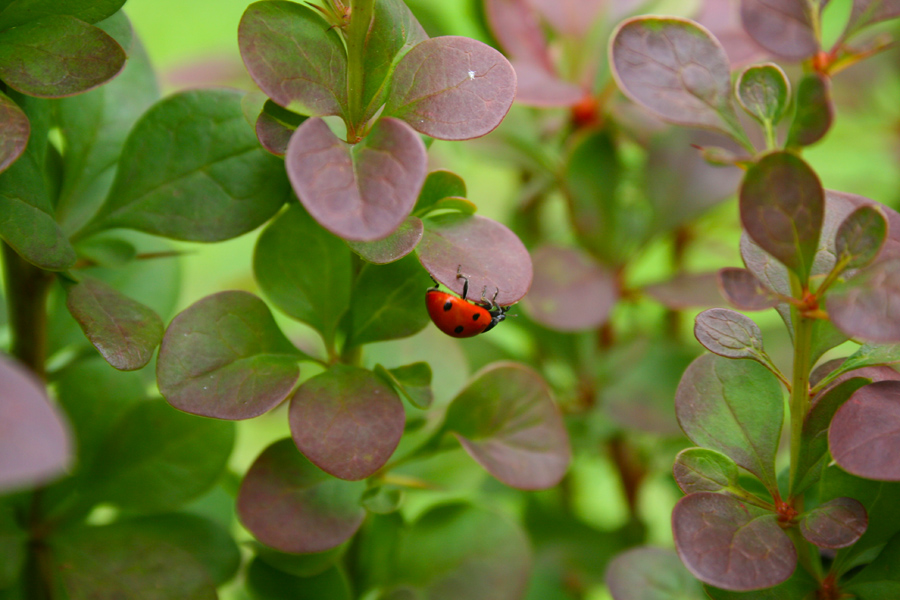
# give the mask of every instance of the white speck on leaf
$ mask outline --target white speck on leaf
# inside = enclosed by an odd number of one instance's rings
[[[475,72],[473,71],[468,71],[468,76],[470,80],[474,80],[475,76]]]

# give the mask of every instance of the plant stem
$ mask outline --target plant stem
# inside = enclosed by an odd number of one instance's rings
[[[793,486],[800,453],[802,427],[810,406],[809,384],[812,332],[815,320],[802,316],[797,309],[792,309],[792,317],[794,329],[794,356],[790,408],[791,431],[790,446],[790,481]],[[801,511],[803,507],[794,507]]]
[[[354,143],[360,140],[365,126],[364,117],[363,95],[365,80],[365,66],[364,62],[366,43],[374,13],[374,0],[351,0],[351,10],[347,41],[348,63],[348,101],[349,105],[348,124],[348,143]]]
[[[11,343],[10,354],[25,364],[35,375],[42,379],[46,377],[45,369],[47,340],[46,331],[47,326],[46,301],[50,288],[55,276],[52,272],[42,270],[21,258],[13,249],[4,242],[0,242],[3,246],[4,280],[7,299],[8,318],[11,330]]]

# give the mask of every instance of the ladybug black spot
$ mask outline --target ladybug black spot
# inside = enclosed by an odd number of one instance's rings
[[[452,301],[448,299],[443,306],[443,309],[445,312],[451,310],[453,303]]]
[[[474,313],[472,317],[473,321],[477,321],[479,318],[481,313]]]
[[[457,333],[458,334],[463,332],[464,328],[461,324],[460,326],[458,326],[454,329],[455,333]]]

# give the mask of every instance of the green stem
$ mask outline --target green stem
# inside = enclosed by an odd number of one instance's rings
[[[791,450],[790,479],[792,486],[795,478],[801,447],[801,436],[803,424],[810,407],[809,384],[812,332],[815,320],[802,316],[796,309],[792,309],[792,318],[794,326],[794,357],[790,407],[791,431],[790,446]]]
[[[363,95],[365,80],[365,55],[366,43],[374,13],[374,0],[351,0],[351,9],[347,40],[348,64],[348,100],[349,104],[348,125],[348,143],[356,143],[361,139],[363,130],[365,126],[364,117]]]
[[[6,242],[1,242],[3,247],[4,279],[7,301],[8,319],[11,329],[11,344],[10,353],[24,364],[36,375],[43,380],[46,376],[45,369],[47,342],[46,330],[47,326],[46,301],[55,276],[52,272],[45,271],[21,258]]]

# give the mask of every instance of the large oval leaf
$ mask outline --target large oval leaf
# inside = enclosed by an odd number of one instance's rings
[[[552,398],[545,382],[533,371],[515,363],[494,363],[475,375],[474,379],[453,401],[448,409],[445,428],[456,435],[467,452],[489,472],[507,485],[522,489],[543,489],[557,484],[565,473],[571,459],[569,440],[561,415]]]
[[[501,305],[510,305],[521,299],[531,286],[533,274],[531,258],[526,248],[515,234],[505,226],[493,220],[476,215],[445,214],[425,219],[425,234],[416,251],[422,264],[435,280],[459,294],[463,291],[463,281],[455,276],[460,273],[468,278],[471,297],[477,300],[483,290],[489,298],[498,290],[496,302]]]
[[[299,376],[298,360],[301,353],[283,336],[264,302],[247,292],[221,292],[199,301],[178,315],[169,326],[162,342],[157,367],[158,387],[169,403],[181,410],[199,415],[223,419],[243,419],[257,416],[271,409],[287,397]]]
[[[605,577],[607,585],[614,600],[703,600],[705,596],[700,583],[686,570],[678,556],[672,550],[645,546],[629,550],[618,555],[608,566]]]
[[[3,3],[4,7],[0,16],[0,30],[20,25],[44,16],[55,15],[69,15],[91,24],[108,19],[124,5],[124,0],[67,0],[63,3],[53,0],[9,0]]]
[[[473,39],[456,36],[445,36],[427,40],[418,44],[403,57],[394,73],[384,114],[403,119],[419,132],[438,139],[451,140],[463,140],[483,136],[497,127],[510,109],[516,93],[516,74],[509,62],[498,51]]]
[[[900,481],[900,465],[895,459],[900,449],[900,381],[882,381],[860,388],[841,407],[835,414],[829,430],[829,447],[835,462],[847,471],[860,477],[885,481]]]
[[[411,253],[422,239],[424,232],[424,225],[421,219],[415,216],[410,216],[389,236],[380,240],[369,242],[347,242],[348,246],[366,261],[376,264],[387,264],[398,260]]]
[[[733,497],[711,492],[700,492],[685,496],[676,504],[672,516],[672,522],[676,548],[681,559],[694,576],[706,583],[733,591],[747,591],[771,587],[789,578],[796,567],[797,557],[794,545],[778,524],[776,515],[743,503]]]
[[[710,309],[699,314],[695,319],[694,335],[701,344],[711,352],[729,358],[750,358],[765,364],[769,362],[763,347],[762,333],[756,323],[747,317],[737,312],[725,309]]]
[[[425,147],[420,137],[404,123],[396,119],[384,118],[378,121],[366,138],[352,146],[340,140],[321,119],[309,119],[300,126],[291,138],[285,158],[286,168],[295,192],[311,215],[326,229],[345,239],[359,241],[372,241],[386,237],[399,227],[411,212],[426,176],[427,162]]]
[[[4,171],[21,156],[26,147],[30,132],[30,124],[26,115],[17,104],[4,94],[0,93],[0,172]]]
[[[819,48],[809,12],[815,4],[804,0],[741,0],[741,17],[744,28],[759,44],[771,52],[785,59],[798,61],[812,56]]]
[[[840,497],[824,503],[807,512],[800,521],[799,528],[804,538],[817,546],[825,548],[842,548],[852,545],[865,533],[868,523],[865,508],[860,502],[852,498]]]
[[[269,446],[256,460],[243,480],[237,499],[237,510],[242,523],[262,542],[283,552],[296,553],[322,552],[338,546],[354,534],[364,519],[365,511],[358,502],[366,484],[359,482],[348,482],[333,478],[316,467],[299,452],[291,439],[283,439]]]

